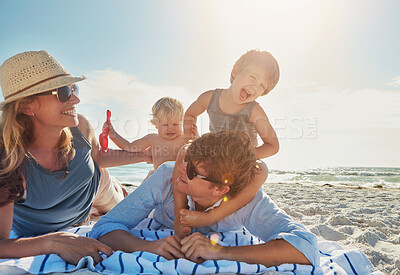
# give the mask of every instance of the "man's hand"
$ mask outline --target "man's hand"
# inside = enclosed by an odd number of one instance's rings
[[[185,256],[181,251],[181,249],[180,238],[175,235],[174,235],[162,239],[150,242],[149,245],[150,246],[148,251],[154,253],[163,257],[168,260],[176,259],[180,258],[184,258]]]
[[[192,261],[197,263],[201,263],[205,260],[219,260],[219,253],[223,247],[217,243],[209,239],[203,235],[197,232],[185,238],[181,241],[182,247],[181,245],[181,250],[185,255],[186,258]]]

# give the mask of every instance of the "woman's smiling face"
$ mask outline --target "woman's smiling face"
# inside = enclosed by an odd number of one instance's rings
[[[33,102],[31,103],[32,117],[30,117],[34,120],[45,126],[65,128],[66,127],[74,127],[78,125],[78,118],[76,110],[76,106],[81,100],[72,92],[70,99],[65,102],[60,102],[56,95],[47,95],[35,96]]]

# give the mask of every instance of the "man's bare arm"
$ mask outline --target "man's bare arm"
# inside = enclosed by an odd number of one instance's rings
[[[103,235],[98,240],[103,243],[110,246],[114,250],[120,250],[125,252],[144,251],[154,253],[163,257],[169,260],[180,258],[184,258],[184,255],[180,250],[181,246],[179,242],[181,240],[175,236],[169,236],[169,237],[154,241],[149,241],[143,240],[133,235],[126,231],[122,230],[116,230]]]
[[[250,264],[262,264],[268,267],[271,266],[277,266],[284,263],[301,264],[309,265],[310,263],[308,259],[298,250],[289,243],[283,239],[273,240],[263,244],[243,246],[231,246],[233,247],[223,246],[215,243],[213,244],[207,237],[197,232],[182,240],[182,245],[181,250],[190,261],[200,262],[204,260],[229,260],[249,263]]]

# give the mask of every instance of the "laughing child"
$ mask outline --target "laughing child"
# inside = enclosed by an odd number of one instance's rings
[[[216,132],[226,130],[235,130],[244,132],[248,134],[257,157],[261,159],[269,157],[277,153],[279,149],[279,142],[275,132],[269,121],[267,116],[263,109],[255,100],[259,97],[268,94],[276,85],[279,79],[279,67],[277,61],[270,53],[265,51],[251,50],[240,57],[233,66],[230,79],[231,85],[226,89],[218,89],[207,91],[200,95],[196,101],[192,103],[185,113],[184,118],[184,135],[186,140],[193,139],[191,129],[195,127],[198,116],[207,110],[210,122],[210,132]],[[261,162],[260,166],[263,172],[254,179],[253,183],[244,188],[236,197],[207,212],[187,211],[187,199],[174,192],[175,204],[175,230],[178,235],[184,235],[183,230],[184,226],[195,227],[207,226],[220,220],[244,206],[251,200],[267,178],[268,172],[266,165]],[[257,133],[263,142],[259,147],[257,143]]]

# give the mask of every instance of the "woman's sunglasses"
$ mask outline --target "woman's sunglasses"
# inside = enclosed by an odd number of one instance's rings
[[[221,183],[214,180],[208,178],[204,176],[200,175],[196,172],[194,164],[189,160],[187,163],[187,166],[186,173],[189,179],[190,180],[191,180],[195,177],[206,180],[207,181],[217,184],[219,184]]]
[[[78,98],[79,96],[79,90],[78,85],[74,84],[70,87],[71,86],[64,86],[51,91],[45,92],[38,94],[39,95],[57,95],[57,97],[59,101],[64,103],[70,100],[72,93],[74,93]]]

